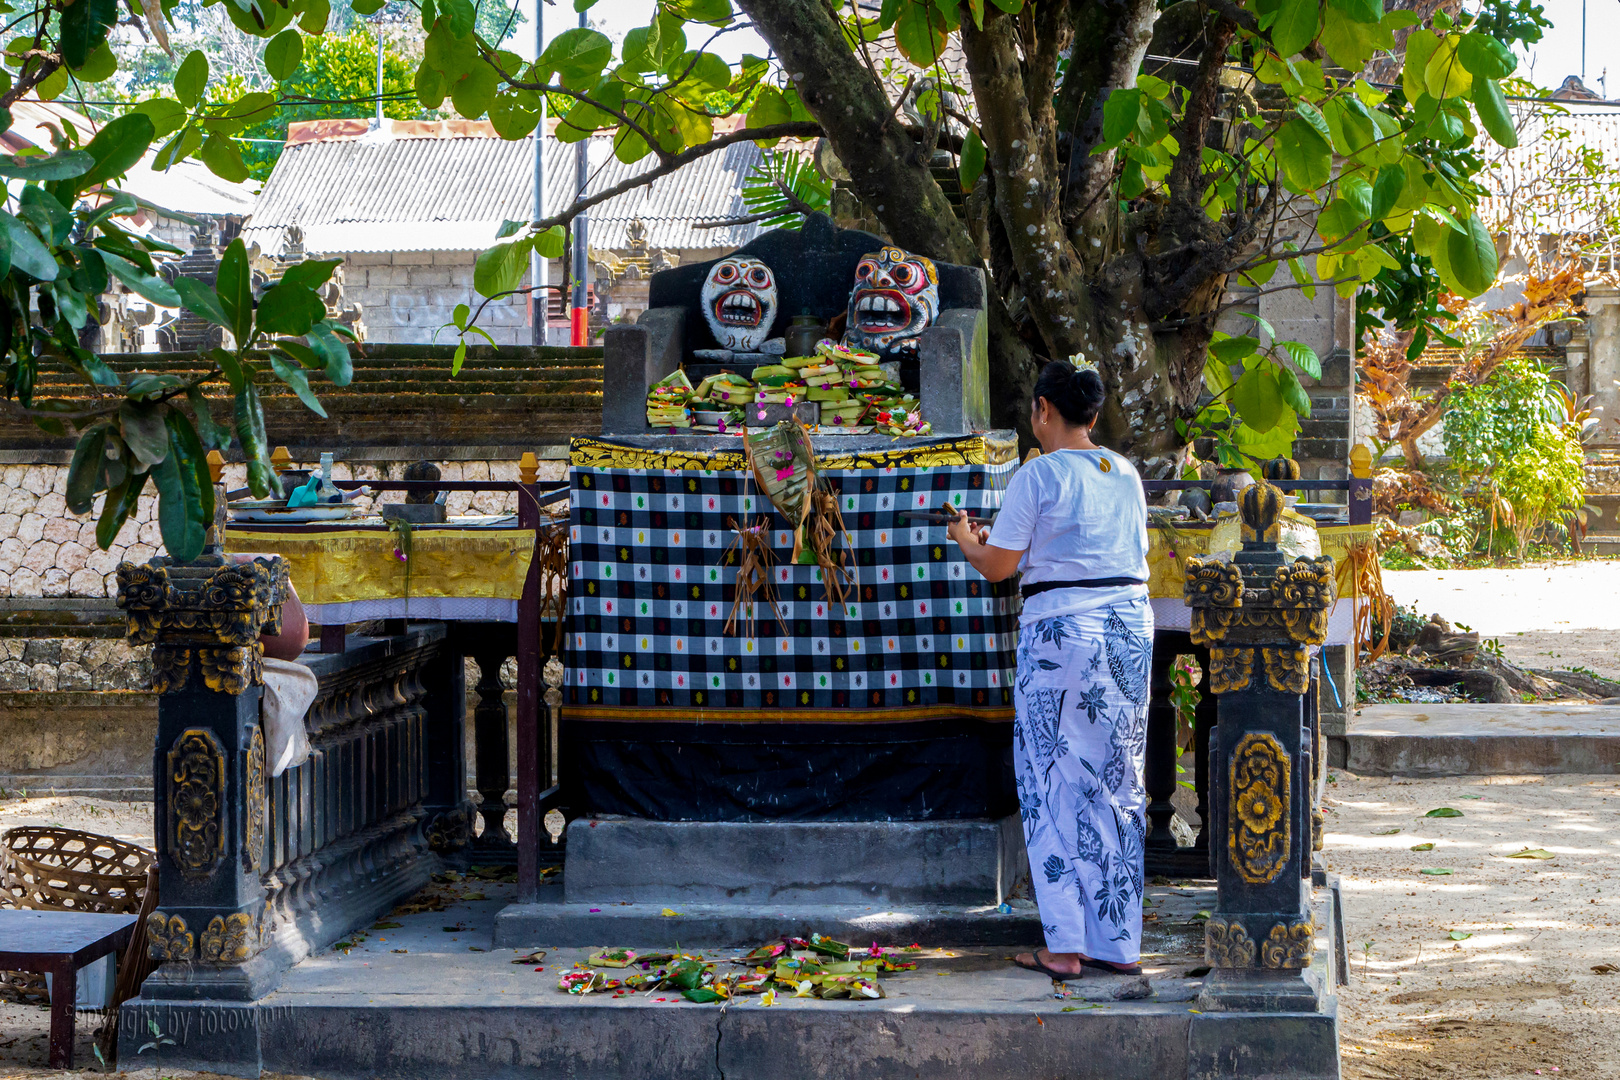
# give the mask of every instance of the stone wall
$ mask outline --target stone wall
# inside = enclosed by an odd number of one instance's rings
[[[361,305],[368,343],[427,343],[448,340],[453,348],[456,330],[441,331],[457,305],[465,303],[475,308],[481,301],[472,288],[476,250],[456,252],[359,252],[343,254],[345,301]],[[499,345],[527,345],[532,343],[527,294],[516,294],[489,302],[477,321]],[[521,286],[530,284],[526,274]],[[566,334],[557,344],[566,344]]]

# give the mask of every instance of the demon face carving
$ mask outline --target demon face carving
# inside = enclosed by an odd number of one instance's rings
[[[734,256],[719,261],[712,267],[701,290],[704,313],[716,341],[721,346],[739,352],[755,352],[766,339],[776,316],[778,302],[777,289],[772,271],[761,261],[752,257]]]
[[[887,247],[864,256],[858,265],[848,308],[848,337],[850,344],[872,351],[885,352],[916,350],[918,335],[933,322],[938,306],[938,276],[933,260],[892,247]]]

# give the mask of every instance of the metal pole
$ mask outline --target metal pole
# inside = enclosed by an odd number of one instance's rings
[[[540,346],[547,344],[549,301],[548,283],[549,269],[548,260],[533,252],[531,256],[530,280],[534,290],[530,295],[530,305],[533,345]],[[546,116],[546,97],[542,93],[540,114],[534,134],[533,184],[533,219],[539,221],[545,217],[544,158]],[[535,0],[535,55],[537,60],[543,53],[545,46],[543,23],[544,0]]]
[[[384,64],[384,53],[381,18],[374,23],[374,29],[377,39],[377,104],[376,125],[378,129],[382,128],[384,119],[383,110]]]
[[[571,344],[575,346],[589,345],[587,294],[588,252],[588,213],[580,213],[573,222],[574,247],[573,254],[573,275],[570,320],[571,324]],[[586,138],[576,144],[576,197],[584,197],[589,169],[588,147],[592,139]],[[579,25],[583,28],[587,26],[586,13],[580,12]]]

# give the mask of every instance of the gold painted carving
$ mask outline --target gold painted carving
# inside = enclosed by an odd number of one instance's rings
[[[1290,779],[1290,757],[1275,737],[1265,732],[1251,732],[1242,736],[1232,757],[1229,774],[1228,845],[1230,860],[1246,884],[1263,885],[1275,880],[1285,869],[1291,852]]]
[[[1255,542],[1273,544],[1277,543],[1280,533],[1279,521],[1284,506],[1280,490],[1263,480],[1242,490],[1239,496],[1239,505],[1241,521],[1241,540],[1247,543]]]
[[[1249,936],[1241,922],[1235,921],[1228,923],[1213,918],[1206,923],[1205,958],[1212,966],[1226,968],[1240,968],[1252,966],[1256,955],[1256,944]]]
[[[237,913],[227,916],[214,916],[201,936],[200,945],[200,959],[207,962],[229,964],[242,962],[259,951],[260,931],[253,917],[245,913]]]
[[[170,833],[170,857],[187,878],[202,878],[212,873],[224,851],[225,837],[222,822],[224,798],[225,761],[221,747],[211,731],[204,729],[186,729],[168,752]]]
[[[148,955],[152,960],[183,962],[190,961],[193,957],[194,939],[182,917],[178,915],[166,915],[160,911],[153,911],[147,918]]]
[[[1210,685],[1212,693],[1223,694],[1247,689],[1251,680],[1254,654],[1254,649],[1245,647],[1228,647],[1212,646],[1209,651],[1210,661]]]
[[[1194,556],[1187,559],[1186,570],[1185,595],[1188,605],[1236,609],[1243,607],[1243,579],[1238,567],[1230,561],[1214,557]]]
[[[439,814],[430,822],[426,831],[426,835],[430,849],[442,854],[458,850],[466,846],[471,840],[468,817],[463,810],[458,809]]]
[[[266,831],[265,821],[267,800],[265,768],[266,750],[261,728],[256,724],[252,731],[246,762],[244,821],[244,854],[249,872],[259,872],[266,869],[264,854]]]
[[[1310,965],[1315,946],[1316,929],[1312,920],[1290,925],[1280,923],[1274,925],[1260,951],[1262,966],[1269,969],[1299,969]]]
[[[287,564],[280,556],[246,563],[209,563],[206,555],[201,563],[182,566],[124,563],[119,566],[117,603],[126,612],[128,640],[133,644],[154,644],[154,687],[162,694],[186,688],[194,656],[207,689],[237,695],[262,682],[261,633],[279,633],[282,604],[288,592]]]
[[[1288,694],[1304,694],[1309,686],[1309,664],[1308,653],[1304,648],[1282,647],[1278,648],[1266,647],[1261,650],[1264,670],[1268,685],[1276,692]]]
[[[1326,556],[1311,558],[1299,557],[1291,564],[1276,568],[1271,585],[1272,606],[1283,609],[1303,609],[1324,610],[1331,607],[1336,597],[1336,583],[1333,558]]]

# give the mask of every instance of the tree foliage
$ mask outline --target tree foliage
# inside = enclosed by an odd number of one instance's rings
[[[1110,394],[1097,435],[1162,476],[1179,465],[1209,372],[1231,378],[1225,408],[1262,440],[1298,414],[1315,357],[1263,331],[1216,337],[1230,283],[1265,290],[1330,287],[1346,296],[1398,269],[1456,294],[1477,296],[1496,278],[1496,245],[1477,212],[1482,143],[1512,141],[1500,83],[1514,72],[1510,45],[1535,19],[1497,4],[1487,18],[1386,9],[1371,0],[1118,0],[649,0],[649,20],[615,43],[595,28],[567,29],[534,62],[501,48],[473,0],[408,0],[401,8],[424,36],[411,83],[419,108],[487,119],[507,139],[531,134],[547,101],[564,141],[607,135],[616,157],[645,171],[538,222],[521,223],[479,261],[479,292],[510,290],[531,247],[549,251],[580,210],[739,141],[823,138],[856,197],[901,247],[989,271],[992,399],[996,422],[1027,427],[1027,393],[1044,358],[1081,357],[1097,363]],[[249,173],[236,138],[297,102],[286,83],[232,83],[197,50],[178,56],[168,93],[131,107],[157,139],[159,166],[193,156],[233,180]],[[0,105],[110,76],[107,27],[119,13],[111,0],[42,5],[8,49]],[[326,366],[324,322],[298,345],[297,323],[244,323],[213,301],[181,292],[191,311],[226,318],[238,334],[238,440],[253,442],[253,378],[297,379],[305,368]],[[304,70],[334,21],[330,0],[216,0],[233,27],[261,42],[264,66],[279,76]],[[22,266],[27,254],[71,275],[81,256],[51,212],[20,206],[13,235],[12,302],[20,313],[43,282]],[[747,22],[765,38],[770,54],[729,63],[712,49],[718,37]],[[6,362],[12,396],[22,398],[44,342],[19,333]],[[1387,91],[1357,74],[1405,35],[1399,87]],[[1435,317],[1429,306],[1386,302],[1384,319],[1418,332]],[[128,16],[165,42],[173,9],[146,1]],[[959,208],[935,178],[943,155],[970,190]],[[122,437],[122,407],[86,420]],[[776,192],[811,190],[784,170]],[[286,355],[259,362],[267,332]],[[355,0],[354,15],[374,16],[383,0]],[[50,347],[67,354],[65,331],[45,331]],[[58,208],[73,216],[84,182]],[[94,171],[110,181],[122,166],[114,161]]]

